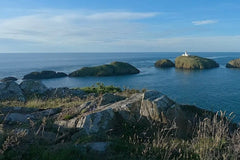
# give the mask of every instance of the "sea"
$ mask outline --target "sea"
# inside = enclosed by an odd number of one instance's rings
[[[213,111],[226,111],[229,115],[232,111],[236,117],[235,119],[239,121],[240,119],[240,69],[230,69],[225,67],[226,63],[231,60],[236,58],[240,58],[240,52],[192,52],[191,55],[195,55],[212,59],[219,63],[220,67],[218,68],[202,70],[185,70],[172,68],[164,69],[155,68],[154,64],[157,60],[165,58],[174,61],[176,57],[181,55],[181,52],[146,52],[142,53],[0,53],[0,79],[9,76],[14,76],[20,79],[19,84],[24,75],[34,71],[51,70],[69,73],[86,66],[93,66],[105,64],[115,61],[127,62],[135,66],[141,71],[140,74],[120,76],[98,77],[90,77],[68,78],[70,77],[42,80],[42,82],[48,87],[70,87],[70,88],[91,86],[99,82],[103,83],[106,85],[112,85],[124,88],[146,89],[151,90],[157,90],[161,92],[178,103],[195,105],[201,108]]]

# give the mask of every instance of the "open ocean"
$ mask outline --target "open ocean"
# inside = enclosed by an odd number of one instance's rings
[[[210,58],[215,60],[220,64],[219,68],[204,70],[197,70],[193,71],[185,70],[179,70],[174,68],[166,69],[158,69],[153,66],[156,60],[163,58],[167,58],[173,61],[178,56],[183,53],[172,53],[161,52],[159,53],[47,53],[24,53],[0,54],[0,78],[8,76],[16,76],[17,78],[21,78],[26,74],[35,71],[49,70],[60,71],[68,73],[85,66],[92,66],[104,64],[114,61],[120,61],[127,62],[138,68],[141,72],[140,74],[123,76],[103,77],[66,78],[43,80],[43,83],[49,87],[83,87],[92,85],[98,82],[102,82],[106,85],[112,85],[131,88],[142,89],[142,88],[159,90],[160,91],[179,103],[188,104],[192,104],[202,108],[214,111],[223,110],[229,113],[234,111],[237,120],[240,120],[240,69],[229,69],[225,67],[226,63],[230,60],[240,57],[240,53],[206,52],[195,52],[189,54]]]

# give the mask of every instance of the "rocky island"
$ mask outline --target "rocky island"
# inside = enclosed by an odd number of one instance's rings
[[[216,61],[210,59],[197,56],[190,55],[188,56],[180,56],[175,59],[175,67],[181,69],[207,69],[219,67],[219,64],[215,62]]]
[[[227,68],[240,68],[240,59],[236,59],[229,61],[226,65]]]
[[[121,62],[113,62],[109,64],[92,67],[84,67],[80,69],[69,74],[70,77],[76,77],[93,76],[114,76],[123,75],[132,74],[136,74],[140,72],[137,68],[127,63]]]
[[[65,77],[68,75],[62,72],[48,71],[42,71],[40,72],[32,72],[24,76],[23,79],[31,79],[36,80],[45,79],[58,78]]]
[[[175,65],[173,62],[167,59],[162,59],[158,60],[157,62],[155,62],[154,66],[158,68],[165,68],[174,67]]]

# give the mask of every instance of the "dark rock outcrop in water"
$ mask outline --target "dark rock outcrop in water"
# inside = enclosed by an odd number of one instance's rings
[[[32,72],[24,76],[23,79],[32,79],[34,80],[45,79],[58,78],[65,77],[68,75],[62,72],[48,71],[43,71],[41,72]]]
[[[110,64],[93,67],[84,67],[81,69],[73,72],[68,75],[71,77],[76,77],[93,76],[112,76],[123,75],[132,74],[136,74],[140,72],[138,69],[131,65],[127,63],[121,62],[113,62]]]
[[[175,67],[181,69],[207,69],[219,67],[219,64],[217,63],[213,60],[207,58],[203,58],[198,56],[180,56],[175,59]]]
[[[227,68],[240,68],[240,57],[239,59],[235,59],[228,62],[226,65]]]
[[[174,67],[175,65],[173,62],[167,59],[160,59],[162,60],[157,60],[159,61],[155,62],[155,65],[154,63],[155,67],[160,68],[165,68]]]
[[[8,82],[15,81],[19,80],[15,77],[6,77],[0,80],[2,82]]]

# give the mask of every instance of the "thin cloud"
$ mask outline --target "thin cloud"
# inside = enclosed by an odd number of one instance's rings
[[[142,19],[154,17],[158,15],[160,13],[154,12],[148,12],[144,13],[143,11],[143,13],[139,12],[105,12],[103,13],[99,13],[88,15],[84,18],[91,20],[117,20],[126,19],[124,20],[129,19],[127,20],[136,19]]]
[[[216,20],[203,20],[199,21],[192,21],[192,24],[196,25],[200,25],[213,24],[219,22]]]
[[[113,41],[120,38],[124,38],[127,34],[129,38],[130,37],[141,31],[142,26],[137,25],[135,21],[133,22],[130,20],[139,20],[154,17],[160,13],[152,12],[124,12],[120,11],[112,12],[92,12],[90,11],[86,12],[78,11],[74,12],[64,11],[61,12],[57,10],[55,13],[53,10],[49,11],[45,10],[42,11],[34,12],[31,14],[6,19],[2,19],[0,25],[0,38],[3,39],[21,40],[25,41],[42,43],[47,44],[57,44],[61,43],[67,45],[77,43],[84,43],[102,41],[109,41],[109,39]]]

